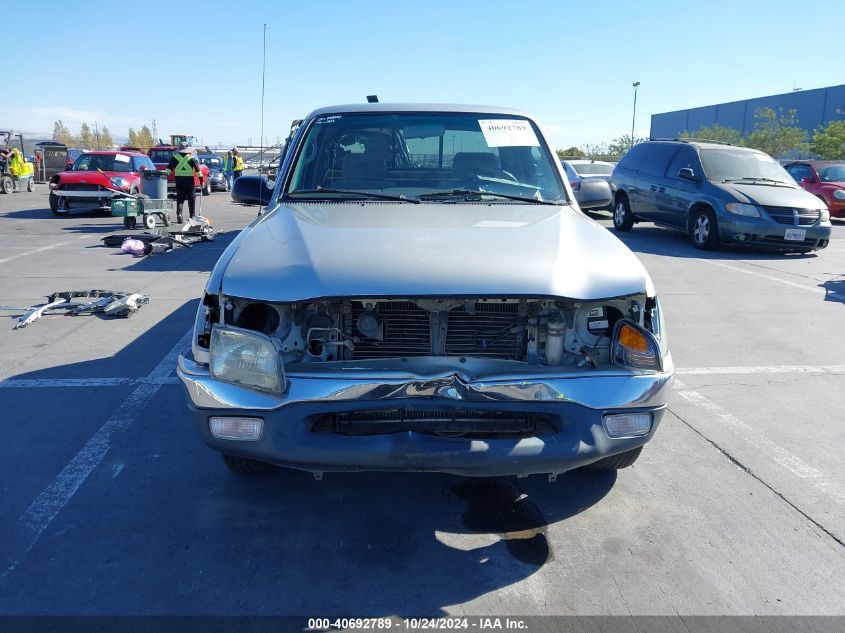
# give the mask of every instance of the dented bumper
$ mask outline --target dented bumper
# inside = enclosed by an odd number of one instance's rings
[[[323,370],[310,374],[288,374],[286,392],[277,396],[214,380],[206,367],[183,356],[179,358],[178,375],[185,386],[197,427],[206,444],[221,452],[311,471],[424,471],[483,476],[563,472],[641,446],[652,438],[668,402],[674,373],[670,357],[665,358],[665,372],[638,374],[617,370],[554,374],[546,368],[532,375],[489,372],[479,378],[472,361],[458,371],[448,360],[431,359],[418,373],[368,370],[360,367],[344,373]],[[539,417],[548,422],[541,433],[509,437],[453,437],[415,432],[355,435],[316,431],[320,420],[341,414],[400,410],[462,413],[504,412]],[[216,439],[209,430],[209,418],[217,416],[246,416],[264,419],[263,431],[258,441],[237,441]],[[610,438],[604,430],[602,416],[622,412],[648,412],[653,420],[648,434],[636,437]]]

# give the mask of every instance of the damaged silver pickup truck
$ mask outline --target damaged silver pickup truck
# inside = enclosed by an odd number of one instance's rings
[[[213,271],[197,313],[191,353],[180,358],[178,367],[200,435],[237,472],[253,472],[271,464],[311,471],[433,471],[475,476],[545,474],[552,476],[585,465],[611,470],[631,465],[654,434],[666,406],[674,372],[659,303],[649,276],[633,253],[605,229],[580,213],[559,163],[536,121],[527,114],[500,107],[373,104],[330,107],[315,111],[300,125],[273,186],[259,177],[238,179],[232,196],[243,201],[269,200],[265,211],[232,242]]]

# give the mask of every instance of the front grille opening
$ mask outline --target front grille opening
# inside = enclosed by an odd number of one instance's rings
[[[469,439],[507,439],[538,436],[555,432],[555,427],[548,416],[532,413],[490,411],[387,409],[328,414],[318,417],[312,425],[312,432],[354,436],[386,435],[411,432],[428,435]]]

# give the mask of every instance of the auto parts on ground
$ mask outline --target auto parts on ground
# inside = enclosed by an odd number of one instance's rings
[[[55,316],[74,316],[100,314],[112,317],[127,317],[138,310],[149,302],[149,297],[140,293],[100,290],[89,290],[87,291],[75,291],[57,292],[47,297],[47,303],[34,306],[18,318],[18,322],[13,329],[21,329],[46,315]]]
[[[166,231],[161,228],[157,228],[150,232],[138,233],[122,233],[110,235],[101,239],[104,245],[110,247],[121,247],[123,251],[137,256],[166,253],[178,246],[190,247],[194,243],[204,241],[213,241],[214,231],[211,219],[198,215],[185,222],[179,231]],[[135,244],[125,246],[130,240],[144,244],[143,251]]]

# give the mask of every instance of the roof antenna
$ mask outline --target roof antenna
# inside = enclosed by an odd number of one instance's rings
[[[378,103],[379,101],[378,96],[376,95],[367,95],[366,99],[368,103]]]

